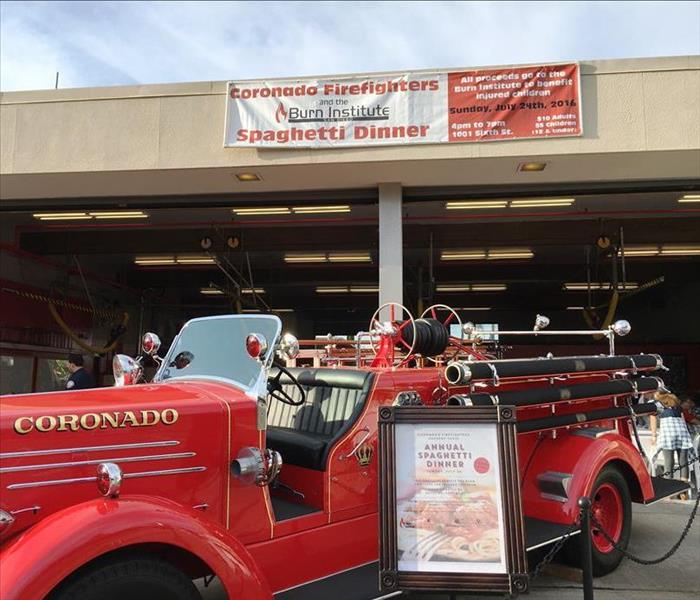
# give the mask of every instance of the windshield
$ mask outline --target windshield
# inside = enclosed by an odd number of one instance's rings
[[[232,381],[245,389],[251,389],[259,378],[263,364],[272,356],[274,346],[280,333],[281,323],[277,317],[264,315],[246,316],[227,315],[194,319],[186,323],[172,345],[155,379],[162,381],[174,378],[221,378]],[[252,333],[262,335],[269,344],[263,363],[248,356],[245,345],[246,338]]]

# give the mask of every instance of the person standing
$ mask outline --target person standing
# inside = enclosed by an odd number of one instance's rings
[[[675,454],[678,453],[678,462],[680,474],[680,479],[687,482],[689,473],[688,464],[688,451],[692,446],[692,441],[685,421],[682,412],[681,404],[677,396],[671,393],[657,393],[655,397],[658,409],[657,415],[651,415],[651,421],[652,441],[663,454],[665,472],[674,471],[675,463]],[[657,439],[657,429],[659,434]]]
[[[84,367],[83,355],[75,353],[70,353],[68,357],[68,369],[71,373],[66,383],[66,390],[74,390],[87,389],[96,387],[95,382],[92,376]]]

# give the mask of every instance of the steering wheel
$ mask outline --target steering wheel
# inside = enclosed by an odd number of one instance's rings
[[[452,350],[449,354],[447,347],[442,355],[442,359],[435,359],[431,357],[425,357],[430,361],[434,363],[443,362],[448,362],[458,354],[464,341],[464,333],[461,319],[455,310],[444,304],[435,304],[425,309],[420,318],[429,317],[438,320],[449,332],[449,326],[454,320],[459,327],[460,337],[452,336],[448,334],[449,345],[452,345]],[[440,315],[438,311],[443,311],[447,313],[446,315]]]
[[[274,365],[278,370],[277,374],[272,379],[268,380],[267,387],[270,397],[292,406],[299,406],[304,404],[306,400],[306,393],[304,389],[297,380],[285,367],[276,364]],[[285,374],[297,388],[300,394],[299,400],[294,400],[284,389],[280,381],[282,374]]]

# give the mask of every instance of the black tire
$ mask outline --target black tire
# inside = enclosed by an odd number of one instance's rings
[[[631,504],[631,497],[626,479],[618,469],[613,466],[607,466],[601,471],[596,479],[592,488],[593,495],[604,483],[617,489],[622,503],[622,527],[616,544],[625,550],[628,546],[631,530],[632,511]],[[613,548],[609,551],[603,552],[598,548],[592,539],[592,555],[593,575],[598,576],[603,576],[615,570],[624,557],[621,552]],[[564,547],[564,556],[567,562],[573,566],[582,568],[582,533],[571,538]],[[593,496],[590,501],[596,502]],[[592,537],[600,534],[592,533]]]
[[[78,572],[72,576],[47,598],[51,600],[201,600],[201,596],[191,580],[182,572],[167,562],[147,557],[125,557],[98,562]]]

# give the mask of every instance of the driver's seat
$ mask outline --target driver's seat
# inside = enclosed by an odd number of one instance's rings
[[[293,406],[269,397],[268,408],[267,447],[280,452],[285,463],[317,470],[325,470],[330,449],[350,428],[360,415],[371,389],[374,374],[354,369],[308,368],[293,368],[288,370],[306,392],[305,403],[299,406]],[[290,378],[283,374],[280,380],[284,391],[296,401],[300,398],[299,390]],[[276,377],[277,373],[273,366],[270,378]]]

